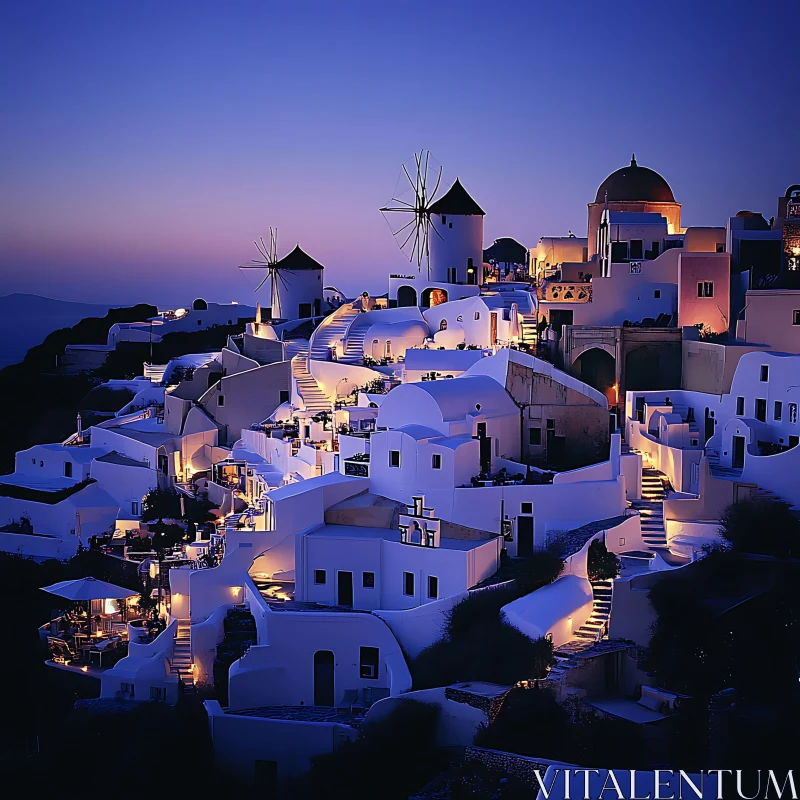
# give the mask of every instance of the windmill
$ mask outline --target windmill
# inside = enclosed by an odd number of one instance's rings
[[[390,202],[380,210],[386,220],[400,248],[408,257],[410,262],[416,262],[420,272],[423,261],[427,263],[428,273],[430,273],[430,208],[433,203],[441,181],[442,167],[431,156],[429,151],[422,150],[414,155],[414,166],[409,170],[404,163],[393,197]],[[396,220],[403,225],[392,225],[393,220]],[[437,236],[442,236],[433,226]]]
[[[269,246],[261,236],[254,244],[260,256],[258,259],[252,259],[250,263],[239,265],[240,270],[251,269],[266,270],[266,274],[253,291],[257,292],[269,279],[271,284],[270,299],[271,310],[273,318],[280,316],[280,286],[282,285],[284,289],[288,289],[288,283],[283,273],[291,274],[291,270],[282,267],[277,255],[277,228],[269,228]]]

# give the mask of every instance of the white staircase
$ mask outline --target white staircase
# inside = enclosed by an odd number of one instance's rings
[[[364,353],[364,342],[367,331],[367,325],[357,326],[351,325],[347,334],[343,356],[340,361],[344,363],[361,365]]]
[[[591,581],[593,593],[593,610],[589,619],[575,633],[575,637],[596,641],[602,638],[607,638],[607,627],[610,618],[613,586],[613,581],[608,580]]]
[[[170,660],[170,671],[171,675],[177,675],[184,688],[184,695],[191,695],[196,694],[191,645],[191,623],[189,619],[179,619],[177,633],[175,640],[172,658]]]
[[[513,303],[517,304],[523,343],[534,344],[538,339],[537,326],[537,317],[534,293],[516,289],[509,291],[497,291],[502,300],[504,309],[510,310]]]
[[[304,409],[313,413],[318,413],[322,411],[330,411],[332,405],[329,397],[322,391],[313,375],[309,371],[307,354],[301,352],[294,356],[291,361],[292,374],[297,388],[297,393]]]
[[[666,549],[667,545],[663,513],[663,501],[666,496],[664,485],[664,475],[656,469],[642,469],[642,499],[631,503],[631,507],[638,511],[641,519],[642,539],[651,550]]]
[[[308,354],[312,359],[327,361],[329,358],[330,348],[334,346],[344,337],[355,318],[359,315],[360,311],[353,307],[353,303],[345,303],[324,319],[311,336]]]

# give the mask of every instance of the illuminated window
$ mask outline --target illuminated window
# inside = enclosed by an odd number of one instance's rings
[[[707,281],[702,282],[698,282],[697,287],[697,296],[700,297],[710,298],[714,296],[713,286],[713,282]]]

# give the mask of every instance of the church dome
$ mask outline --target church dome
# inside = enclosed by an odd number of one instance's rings
[[[669,185],[665,179],[656,172],[648,168],[639,166],[633,156],[629,165],[617,170],[609,175],[598,188],[595,203],[622,201],[675,202],[675,198]]]

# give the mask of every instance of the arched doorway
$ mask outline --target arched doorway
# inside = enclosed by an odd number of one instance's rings
[[[583,352],[575,361],[573,367],[574,374],[583,382],[601,392],[606,396],[610,407],[617,405],[616,375],[615,360],[606,350],[598,348],[592,348]]]
[[[680,350],[667,349],[650,345],[643,345],[627,353],[625,360],[625,385],[626,391],[643,391],[667,389],[675,389],[681,386],[680,366],[681,368]]]
[[[335,697],[334,680],[334,655],[332,651],[322,650],[314,653],[314,706],[333,706]]]
[[[429,287],[422,292],[422,296],[421,307],[428,308],[447,302],[448,300],[448,294],[446,290],[433,287]]]
[[[413,287],[404,285],[399,287],[397,291],[397,297],[398,307],[413,307],[417,305],[417,292]]]
[[[206,301],[201,298],[197,298],[199,299],[195,299],[192,305],[192,310],[197,311],[204,311],[208,310],[208,305]]]

